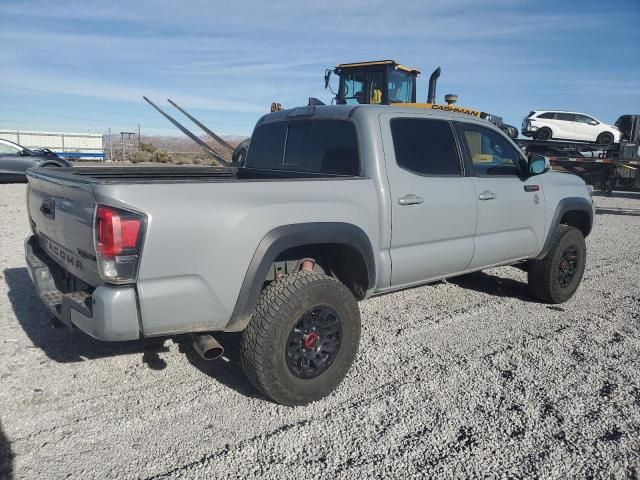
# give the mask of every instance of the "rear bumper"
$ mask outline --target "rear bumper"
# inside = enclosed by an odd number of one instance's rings
[[[139,317],[135,289],[131,287],[122,287],[100,286],[96,288],[90,293],[84,291],[65,293],[59,290],[55,283],[52,269],[59,268],[40,248],[35,235],[25,239],[25,256],[29,275],[34,284],[37,295],[45,304],[56,318],[69,327],[75,326],[96,339],[106,341],[117,341],[134,340],[140,337]]]
[[[524,120],[526,121],[523,121],[522,127],[520,131],[523,136],[528,137],[533,137],[537,131],[538,127],[533,125],[530,121]]]

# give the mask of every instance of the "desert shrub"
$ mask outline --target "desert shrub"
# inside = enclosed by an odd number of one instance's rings
[[[153,157],[152,153],[150,153],[147,151],[140,150],[133,152],[130,156],[130,161],[135,164],[138,163],[144,162],[148,162],[152,161],[152,157]]]
[[[140,142],[139,145],[139,150],[144,152],[153,153],[157,151],[157,149],[152,143],[148,143]]]
[[[160,163],[172,163],[173,159],[171,155],[167,152],[162,150],[157,150],[153,152],[152,157],[152,161]]]

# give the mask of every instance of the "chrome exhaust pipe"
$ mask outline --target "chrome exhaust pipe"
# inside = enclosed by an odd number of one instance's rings
[[[212,360],[220,358],[224,353],[224,349],[214,337],[208,334],[192,334],[192,342],[194,350],[205,360]]]

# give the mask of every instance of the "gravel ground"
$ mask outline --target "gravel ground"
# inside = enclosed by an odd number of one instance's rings
[[[507,266],[362,302],[363,334],[360,352],[348,377],[332,396],[307,407],[287,408],[263,400],[244,379],[238,361],[238,337],[222,335],[231,363],[201,361],[183,338],[145,343],[103,344],[80,333],[51,329],[45,309],[36,298],[24,266],[22,240],[28,234],[23,185],[0,185],[0,460],[5,459],[0,475],[18,479],[79,478],[231,478],[320,476],[327,478],[407,477],[572,478],[640,478],[640,194],[616,193],[613,198],[596,197],[599,208],[594,233],[588,239],[588,267],[581,287],[573,299],[560,307],[534,303],[527,294],[525,274]]]

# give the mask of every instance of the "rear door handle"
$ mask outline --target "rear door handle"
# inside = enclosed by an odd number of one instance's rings
[[[424,203],[424,199],[414,194],[409,194],[405,196],[398,199],[398,201],[399,205],[404,206],[412,205],[416,205]]]
[[[485,190],[485,191],[479,194],[478,197],[479,200],[490,200],[495,199],[497,195],[491,191]]]

